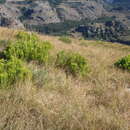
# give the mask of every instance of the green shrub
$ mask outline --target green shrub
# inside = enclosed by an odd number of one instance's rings
[[[129,55],[125,57],[124,57],[116,62],[115,65],[120,68],[125,69],[129,71],[130,71],[130,55]]]
[[[1,59],[0,62],[0,88],[4,88],[9,86],[10,85],[14,83],[18,80],[24,81],[26,79],[30,77],[31,77],[31,73],[27,67],[26,67],[22,61],[14,57],[11,57],[11,59],[7,61],[8,60]]]
[[[59,40],[65,43],[71,44],[70,43],[72,42],[70,38],[66,36],[63,36],[59,38]]]
[[[49,58],[49,52],[52,47],[52,46],[49,42],[45,41],[44,42],[39,40],[38,39],[36,35],[34,34],[30,34],[22,32],[21,32],[17,34],[17,39],[16,41],[11,43],[6,49],[4,52],[5,57],[8,59],[12,56],[16,57],[20,59],[29,61],[31,60],[35,60],[41,63],[47,63]]]
[[[89,71],[88,63],[87,62],[85,58],[79,54],[78,53],[74,53],[62,51],[58,53],[57,56],[56,62],[56,66],[62,68],[68,73],[70,73],[75,76],[79,75],[81,76],[85,76]]]

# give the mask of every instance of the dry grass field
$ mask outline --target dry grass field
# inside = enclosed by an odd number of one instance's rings
[[[53,44],[54,48],[52,52],[51,52],[54,57],[58,51],[63,50],[77,52],[84,56],[87,60],[91,70],[87,77],[83,78],[79,77],[74,77],[70,75],[66,75],[65,71],[55,68],[53,64],[47,67],[40,65],[39,66],[34,63],[29,63],[28,66],[30,66],[35,73],[33,81],[28,79],[25,83],[21,82],[16,82],[14,86],[10,89],[5,90],[3,89],[0,90],[0,130],[130,130],[130,73],[117,68],[113,65],[117,60],[126,55],[130,54],[130,46],[123,45],[115,43],[109,43],[101,41],[92,41],[80,39],[72,39],[72,44],[67,44],[59,40],[59,37],[48,36],[44,35],[39,35],[40,39],[49,41]],[[5,28],[0,28],[0,50],[4,49],[6,45],[5,41],[15,39],[14,37],[17,31]]]

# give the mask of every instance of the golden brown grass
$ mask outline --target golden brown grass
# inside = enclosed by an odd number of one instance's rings
[[[116,43],[114,44],[105,42],[72,39],[72,44],[64,44],[63,42],[59,41],[59,37],[55,37],[43,35],[38,35],[41,39],[50,41],[54,46],[53,54],[61,50],[67,50],[80,53],[88,59],[91,70],[90,74],[85,79],[75,78],[66,75],[63,71],[56,68],[52,66],[46,68],[43,66],[38,67],[34,64],[28,64],[34,71],[34,79],[24,83],[16,83],[11,90],[0,90],[0,130],[130,130],[130,92],[128,88],[130,87],[130,73],[118,69],[113,66],[113,63],[122,57],[130,53],[130,46],[121,45]],[[0,28],[0,40],[9,40],[13,39],[17,31],[4,28]]]

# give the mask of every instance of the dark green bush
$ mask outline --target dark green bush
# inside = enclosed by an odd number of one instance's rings
[[[130,71],[130,55],[129,55],[125,57],[124,57],[116,62],[115,65],[120,68]]]
[[[29,71],[29,69],[25,66],[23,62],[15,57],[11,57],[11,59],[7,61],[8,60],[1,59],[0,62],[0,88],[4,88],[9,86],[10,85],[11,85],[17,81],[19,80],[23,81],[28,78],[31,77],[31,71]]]
[[[17,39],[16,41],[11,43],[6,49],[4,52],[6,58],[8,59],[12,56],[16,57],[20,59],[29,61],[31,60],[35,60],[41,63],[47,63],[49,58],[49,52],[52,47],[52,46],[49,42],[45,41],[44,42],[39,40],[35,34],[31,34],[23,32],[21,32],[17,34]]]
[[[88,64],[85,58],[79,54],[78,53],[74,53],[62,51],[58,53],[57,56],[56,62],[56,66],[61,68],[65,70],[67,73],[70,73],[75,76],[81,75],[79,76],[85,76],[89,71],[89,70]]]
[[[65,43],[71,44],[70,43],[72,42],[70,38],[67,36],[62,36],[58,39],[61,41]]]

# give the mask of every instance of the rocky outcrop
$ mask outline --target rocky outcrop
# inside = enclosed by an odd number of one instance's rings
[[[127,34],[125,34],[125,33],[127,29],[127,27],[123,24],[121,22],[115,21],[110,21],[103,23],[99,23],[84,25],[79,26],[74,30],[72,31],[74,32],[78,32],[82,34],[82,36],[86,37],[84,38],[96,39],[100,39],[114,42],[115,41],[119,41],[120,37]]]
[[[79,20],[88,18],[89,19],[94,19],[102,16],[105,15],[106,12],[104,8],[103,9],[103,4],[101,2],[91,1],[86,1],[76,0],[78,1],[69,2],[61,3],[57,8],[57,9],[59,13],[60,18],[64,21],[65,20]]]
[[[23,26],[23,24],[37,25],[53,23],[58,23],[62,21],[71,20],[76,21],[87,18],[92,19],[93,19],[103,16],[101,15],[105,15],[106,12],[103,6],[102,2],[98,2],[94,0],[65,0],[59,1],[55,3],[50,0],[6,0],[6,2],[2,4],[0,4],[0,9],[1,7],[0,13],[1,19],[0,17],[1,26],[9,26],[16,27],[14,26],[21,27]]]
[[[23,24],[20,22],[20,19],[19,21],[15,15],[15,13],[7,7],[2,5],[0,5],[0,26],[6,26],[14,28],[24,28]]]
[[[35,24],[33,25],[42,24],[56,23],[60,22],[60,20],[57,14],[56,9],[51,7],[48,1],[34,1],[34,2],[30,4],[29,3],[27,7],[22,7],[21,10],[21,17],[23,17],[22,21],[26,24],[26,23]],[[33,3],[33,7],[32,5]]]

